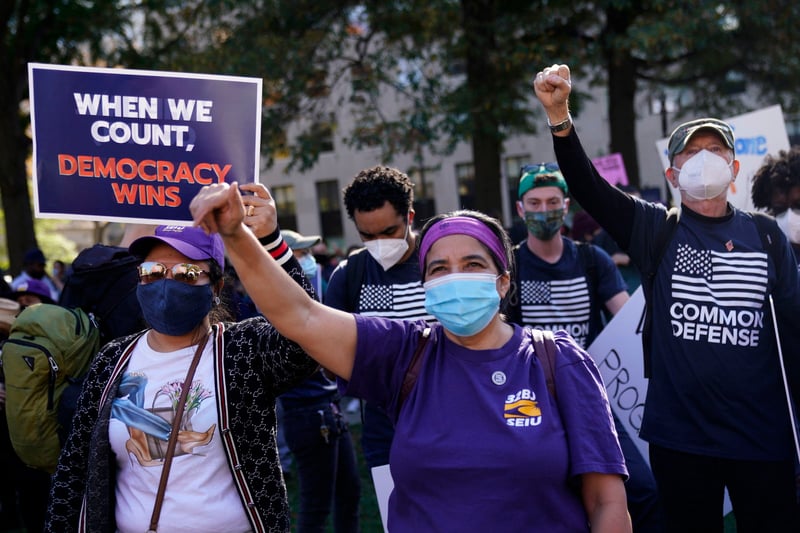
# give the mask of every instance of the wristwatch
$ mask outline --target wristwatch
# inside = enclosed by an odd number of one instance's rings
[[[568,129],[572,124],[572,119],[571,114],[568,113],[567,118],[560,122],[556,124],[551,124],[548,116],[547,120],[547,124],[551,132],[551,133],[555,133],[563,131]]]

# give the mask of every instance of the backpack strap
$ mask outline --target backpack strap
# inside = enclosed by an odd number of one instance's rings
[[[512,274],[508,297],[508,303],[505,312],[507,318],[507,322],[514,323],[522,325],[522,319],[520,295],[520,246],[526,241],[523,241],[513,246],[512,250],[514,261],[514,266],[512,270]]]
[[[345,281],[347,304],[347,312],[356,312],[358,308],[359,299],[366,267],[367,256],[368,252],[366,248],[355,251],[348,256],[345,271],[346,278]]]
[[[209,335],[205,335],[198,344],[182,386],[172,423],[164,459],[159,483],[149,526],[147,533],[156,533],[164,496],[177,443],[178,435],[186,403],[196,369],[198,365],[204,349],[209,339]]]
[[[598,271],[595,251],[592,244],[579,241],[574,241],[577,248],[579,261],[585,274],[588,288],[590,303],[590,309],[597,309],[602,316],[604,308],[601,302],[596,301],[598,295],[599,283]],[[596,324],[599,319],[600,323],[598,327],[602,328],[602,318],[596,317],[590,317],[590,324]]]
[[[781,238],[779,234],[780,230],[773,218],[763,213],[757,212],[748,212],[755,224],[762,242],[762,247],[772,259],[775,265],[777,273],[780,274],[777,270],[780,266],[782,262],[778,256],[777,242]]]
[[[556,360],[558,349],[555,343],[553,332],[548,330],[534,329],[530,329],[536,356],[538,357],[543,369],[545,376],[547,389],[554,400],[558,400],[554,378]]]
[[[422,356],[423,352],[431,333],[431,327],[426,327],[420,334],[419,340],[413,356],[408,368],[405,373],[399,396],[397,410],[398,415],[403,404],[413,388],[417,380],[422,362]]]
[[[586,274],[586,278],[591,292],[594,293],[598,283],[597,267],[595,254],[592,248],[593,245],[589,243],[578,241],[574,241],[575,244],[578,250],[578,258]]]
[[[652,304],[655,276],[669,244],[673,237],[680,218],[680,211],[678,207],[673,207],[668,210],[664,225],[655,238],[653,261],[650,270],[642,273],[641,282],[645,303],[645,308],[641,327],[643,354],[643,365],[645,378],[650,378],[652,370],[651,364],[652,360],[650,341],[652,334]]]

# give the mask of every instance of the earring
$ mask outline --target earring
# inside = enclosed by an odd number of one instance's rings
[[[221,301],[221,300],[219,296],[215,296],[214,299],[214,305],[216,306],[220,305]]]

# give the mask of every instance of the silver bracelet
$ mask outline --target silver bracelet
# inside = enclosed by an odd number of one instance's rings
[[[547,124],[551,132],[551,133],[555,133],[563,131],[568,129],[572,124],[572,118],[570,113],[568,112],[567,118],[560,122],[556,124],[551,124],[547,116]]]

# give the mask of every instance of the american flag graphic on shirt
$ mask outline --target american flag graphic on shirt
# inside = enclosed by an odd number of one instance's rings
[[[566,280],[538,281],[522,280],[520,291],[520,302],[523,324],[547,324],[588,322],[590,317],[590,301],[589,292],[585,277],[581,276]]]
[[[407,320],[414,319],[424,319],[430,321],[436,320],[424,308],[425,296],[424,289],[420,281],[408,283],[401,283],[389,285],[364,285],[360,291],[358,309],[359,314],[367,316],[377,316],[386,318]]]
[[[697,250],[685,244],[679,245],[671,281],[672,296],[676,299],[712,304],[717,306],[760,309],[764,302],[768,281],[768,267],[767,254],[763,252],[716,252],[708,250]]]

